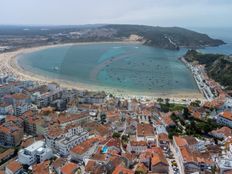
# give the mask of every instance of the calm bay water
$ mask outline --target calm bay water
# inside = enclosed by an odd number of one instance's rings
[[[178,51],[173,51],[146,46],[138,44],[103,43],[101,44],[95,44],[81,45],[67,46],[45,49],[22,56],[17,62],[25,69],[29,71],[54,78],[58,78],[64,80],[68,80],[74,82],[79,82],[91,85],[95,85],[115,88],[120,89],[125,89],[133,91],[156,92],[165,92],[169,93],[182,92],[194,92],[198,91],[196,84],[190,72],[178,58],[182,56],[186,51],[186,49],[182,49]],[[229,44],[214,48],[209,48],[200,50],[204,52],[216,52],[230,54],[232,53],[232,46],[229,40]]]

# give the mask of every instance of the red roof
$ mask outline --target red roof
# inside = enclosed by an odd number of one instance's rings
[[[68,163],[61,168],[61,170],[62,174],[74,174],[78,168],[78,165],[74,163],[70,162]]]
[[[133,174],[135,173],[131,170],[124,167],[120,165],[116,167],[112,174]]]
[[[14,160],[15,161],[10,161],[6,167],[13,173],[15,173],[23,168],[21,164],[18,162]]]

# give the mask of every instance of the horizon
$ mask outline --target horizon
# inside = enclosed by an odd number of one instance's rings
[[[225,16],[232,17],[232,3],[225,0],[220,1],[216,0],[192,0],[188,1],[178,0],[144,0],[143,2],[136,0],[131,3],[130,0],[120,0],[116,2],[112,0],[91,0],[93,1],[88,0],[84,2],[79,0],[70,0],[67,2],[62,1],[58,3],[54,0],[50,0],[49,2],[42,0],[38,2],[27,0],[22,0],[18,3],[11,0],[7,1],[3,1],[0,10],[0,25],[33,26],[63,26],[101,24],[133,24],[167,27],[177,26],[185,28],[204,27],[232,27],[230,23],[225,20]],[[14,13],[9,13],[9,11],[14,11]]]

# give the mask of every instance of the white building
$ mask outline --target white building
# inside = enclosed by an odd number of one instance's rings
[[[69,155],[69,153],[70,149],[79,144],[87,140],[89,136],[89,132],[84,130],[83,128],[79,127],[73,127],[69,129],[68,129],[66,133],[61,135],[57,137],[53,137],[48,135],[46,135],[46,140],[48,145],[55,150],[58,151],[59,154],[65,156]]]
[[[5,170],[5,174],[18,174],[23,173],[23,166],[18,162],[14,160],[12,161],[11,161],[6,165]]]
[[[31,165],[37,162],[42,162],[46,160],[51,158],[53,156],[52,149],[46,146],[44,141],[38,141],[36,142],[24,149],[21,149],[18,154],[18,159],[20,163],[25,164],[30,166]]]
[[[4,103],[0,103],[0,114],[4,115],[8,115],[6,114],[11,115],[14,113],[13,106],[10,104]]]
[[[14,114],[18,116],[19,116],[31,109],[32,105],[30,104],[18,104],[20,105],[16,105],[14,108]]]
[[[127,150],[129,152],[134,152],[139,154],[140,153],[145,152],[143,151],[147,150],[147,143],[144,141],[131,141],[128,143]]]
[[[226,111],[222,112],[217,116],[217,123],[220,123],[218,124],[229,126],[231,129],[232,127],[232,112]]]
[[[99,144],[98,139],[97,139],[93,137],[94,138],[91,138],[87,140],[79,145],[75,146],[74,148],[70,150],[71,158],[72,160],[77,161],[82,161],[86,159],[90,159],[88,158],[97,151],[98,145]]]
[[[229,98],[226,98],[226,100],[223,106],[223,109],[226,109],[231,111],[232,113],[232,98],[231,97],[227,97]]]
[[[224,172],[232,170],[232,160],[230,159],[222,159],[218,160],[218,163],[217,163],[220,169],[220,174],[223,174]]]

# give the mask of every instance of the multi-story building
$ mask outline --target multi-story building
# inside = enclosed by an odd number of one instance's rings
[[[59,153],[64,156],[66,156],[69,154],[70,150],[70,149],[83,142],[87,140],[89,136],[89,132],[80,127],[78,127],[75,125],[68,125],[64,130],[60,130],[57,132],[52,132],[50,131],[45,135],[47,144],[52,148]]]
[[[23,173],[23,166],[18,162],[14,160],[12,161],[10,161],[7,165],[5,169],[5,174],[18,174]]]
[[[0,114],[3,115],[12,115],[14,113],[13,106],[10,104],[3,102],[5,103],[0,103]]]
[[[23,127],[19,126],[12,122],[4,122],[0,127],[0,143],[2,146],[11,147],[16,146],[20,144],[21,140],[23,137]]]
[[[42,108],[40,107],[45,107],[49,105],[54,101],[61,98],[62,94],[63,91],[59,89],[54,91],[44,93],[37,96],[36,101],[35,99],[35,103],[38,107]]]
[[[18,152],[18,159],[20,163],[25,164],[30,166],[31,165],[37,162],[42,162],[46,160],[51,158],[53,156],[52,149],[49,147],[47,147],[44,141],[38,141],[36,142],[35,142],[26,148],[22,149]]]
[[[82,143],[76,146],[70,150],[71,158],[72,160],[77,161],[81,161],[85,159],[88,159],[97,149],[98,143],[98,139],[96,138],[91,138]]]
[[[220,123],[218,124],[229,126],[231,129],[232,127],[232,112],[228,111],[223,111],[225,112],[221,112],[217,117],[217,123]]]
[[[176,151],[178,158],[179,164],[180,162],[181,171],[188,174],[188,173],[192,173],[200,171],[209,171],[213,165],[213,161],[209,158],[205,157],[198,153],[199,151],[199,143],[195,143],[196,140],[195,139],[194,141],[192,137],[180,137],[174,136],[173,141],[174,148]]]
[[[127,150],[129,152],[134,152],[138,154],[144,152],[146,149],[147,151],[147,143],[144,141],[131,141],[128,143]]]
[[[155,137],[154,130],[153,126],[149,124],[140,123],[138,124],[137,125],[136,137],[137,141],[155,141]]]

